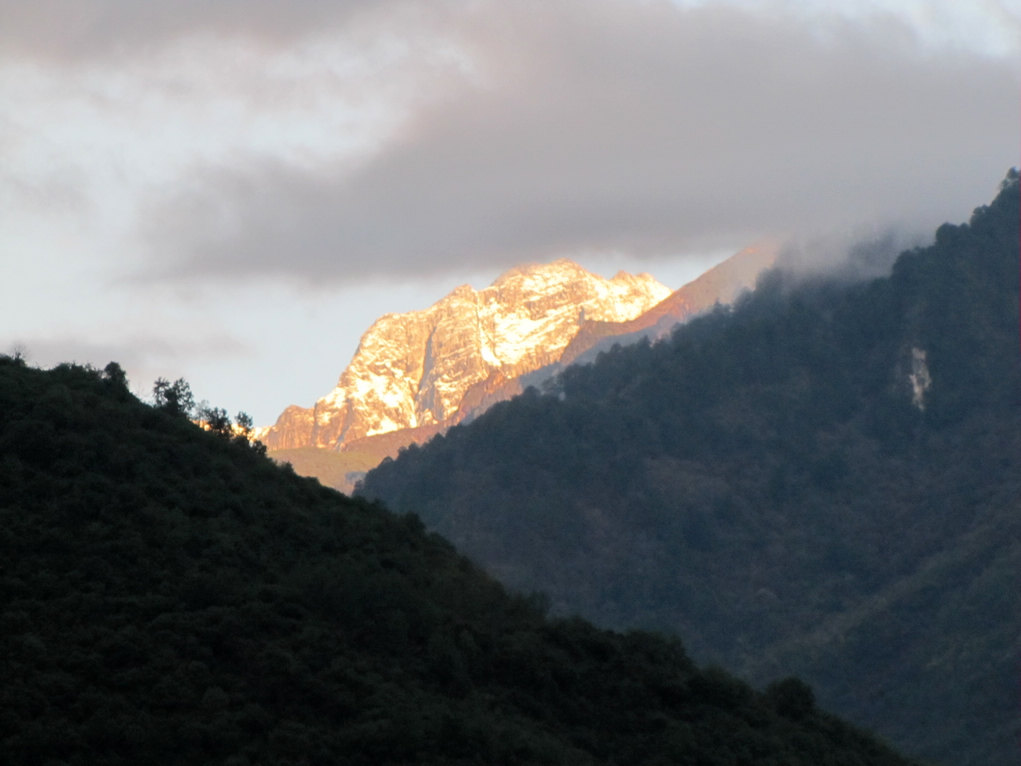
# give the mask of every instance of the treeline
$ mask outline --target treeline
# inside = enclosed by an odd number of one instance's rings
[[[696,668],[677,640],[650,633],[610,633],[577,619],[547,619],[542,598],[512,595],[411,516],[396,517],[377,505],[344,497],[273,463],[246,441],[202,430],[184,416],[185,387],[147,407],[132,397],[119,366],[100,371],[68,364],[43,372],[8,356],[0,361],[0,761],[22,764],[567,764],[905,764],[904,758],[817,708],[812,689],[791,677],[759,693],[720,670]]]
[[[682,326],[668,342],[614,348],[591,365],[569,368],[542,391],[534,390],[369,472],[361,491],[397,510],[418,513],[425,523],[515,587],[546,590],[557,613],[578,612],[604,625],[677,631],[697,659],[721,662],[760,683],[793,670],[810,680],[824,701],[919,755],[950,763],[1011,764],[1016,758],[1017,725],[1014,664],[1021,619],[1015,584],[1021,552],[1016,498],[1021,497],[1021,371],[1018,332],[1018,174],[1011,170],[994,202],[974,211],[969,224],[940,226],[933,245],[901,254],[889,276],[856,285],[771,272],[745,300]]]

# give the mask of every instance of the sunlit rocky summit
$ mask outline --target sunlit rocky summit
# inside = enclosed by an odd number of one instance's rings
[[[774,261],[776,248],[763,246],[745,249],[674,292],[647,274],[619,273],[609,280],[566,260],[511,269],[481,291],[464,284],[427,309],[382,316],[366,331],[355,354],[334,388],[309,408],[292,405],[281,414],[274,425],[256,434],[278,458],[292,462],[296,470],[349,492],[360,473],[407,444],[423,442],[452,425],[473,418],[491,406],[556,373],[563,365],[585,360],[614,342],[629,343],[644,337],[661,338],[675,325],[719,303],[730,303],[740,291],[753,286],[757,275]],[[347,455],[343,464],[321,462],[328,453]]]
[[[480,291],[464,284],[426,310],[381,316],[365,333],[354,356],[335,387],[310,408],[290,406],[261,438],[271,450],[311,446],[334,449],[364,438],[398,431],[444,426],[459,422],[504,382],[556,362],[585,322],[621,322],[631,320],[662,301],[671,291],[648,274],[633,275],[621,272],[610,280],[591,273],[569,260],[514,268]]]

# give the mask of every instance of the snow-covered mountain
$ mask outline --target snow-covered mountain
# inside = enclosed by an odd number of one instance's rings
[[[507,381],[556,362],[585,323],[623,323],[639,316],[669,296],[672,291],[647,274],[618,273],[613,279],[604,279],[565,259],[550,264],[519,267],[502,274],[491,286],[478,291],[464,284],[426,310],[384,315],[369,328],[335,388],[309,408],[291,406],[284,411],[273,426],[259,434],[271,451],[301,447],[339,448],[358,439],[411,429],[427,430],[452,425],[467,416]]]

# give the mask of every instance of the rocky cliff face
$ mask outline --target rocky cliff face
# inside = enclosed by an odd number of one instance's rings
[[[308,409],[291,405],[260,437],[271,450],[310,446],[336,449],[357,440],[403,430],[452,425],[470,413],[504,382],[556,362],[584,324],[626,322],[642,314],[668,296],[671,291],[650,276],[620,273],[608,281],[569,261],[561,259],[555,263],[514,268],[481,291],[464,284],[426,310],[383,316],[370,327],[334,389]]]

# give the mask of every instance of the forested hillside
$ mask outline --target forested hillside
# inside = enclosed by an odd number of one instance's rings
[[[646,633],[612,634],[575,619],[547,620],[538,600],[511,595],[413,517],[400,518],[365,501],[353,501],[274,464],[244,438],[198,429],[184,414],[176,383],[152,408],[133,399],[117,364],[101,372],[68,364],[42,372],[16,358],[0,357],[0,761],[12,764],[609,764],[613,763],[904,764],[908,762],[817,708],[806,684],[789,678],[758,694],[719,670],[698,670],[677,641]]]
[[[682,634],[695,659],[721,662],[760,684],[793,671],[810,680],[822,700],[912,752],[945,764],[1015,764],[1018,757],[1017,649],[1021,626],[1017,579],[1021,564],[1021,392],[1018,327],[1019,210],[1018,173],[1011,170],[994,202],[975,211],[968,224],[940,226],[933,245],[902,253],[889,277],[852,285],[771,272],[745,301],[679,328],[668,342],[614,349],[589,366],[570,368],[542,392],[534,390],[369,472],[362,491],[400,511],[413,511],[493,573],[516,587],[548,592],[556,612],[581,614],[604,625],[653,627]]]

